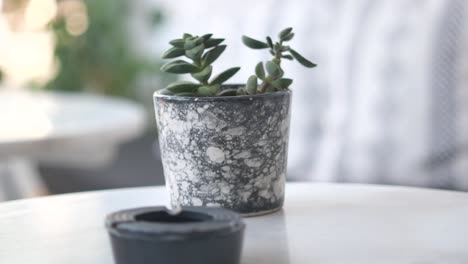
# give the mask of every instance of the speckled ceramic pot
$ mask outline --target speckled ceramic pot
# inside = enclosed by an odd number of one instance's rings
[[[205,97],[201,98],[168,96],[156,92],[154,96],[157,125],[159,130],[159,139],[166,184],[170,193],[172,206],[219,206],[236,211],[246,216],[261,215],[281,209],[284,199],[284,189],[287,165],[287,153],[289,132],[291,91],[286,91],[260,95],[224,97]]]

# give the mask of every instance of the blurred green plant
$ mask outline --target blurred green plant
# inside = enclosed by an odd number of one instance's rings
[[[140,76],[145,73],[159,73],[160,63],[155,59],[145,58],[135,52],[132,41],[134,41],[129,33],[129,6],[132,1],[122,0],[83,0],[87,18],[79,24],[80,14],[70,14],[70,7],[61,8],[66,1],[59,1],[59,15],[56,20],[51,23],[56,39],[55,55],[59,64],[57,75],[45,87],[49,89],[56,90],[77,91],[86,90],[103,94],[122,96],[135,99],[137,93],[135,86]],[[159,10],[154,10],[147,16],[148,26],[158,27],[163,19],[162,14]],[[159,76],[164,80],[164,76]]]

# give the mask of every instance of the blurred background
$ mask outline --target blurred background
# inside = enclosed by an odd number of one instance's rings
[[[158,71],[163,62],[158,58],[168,46],[167,42],[186,32],[198,34],[212,33],[227,40],[228,48],[215,67],[219,69],[240,65],[243,69],[231,81],[244,83],[259,60],[266,60],[270,54],[250,50],[242,46],[239,37],[243,34],[259,38],[275,33],[288,26],[294,27],[296,35],[291,45],[320,66],[311,71],[294,64],[286,65],[285,69],[294,80],[292,88],[294,92],[288,175],[289,181],[318,181],[391,184],[468,191],[468,104],[468,6],[464,0],[309,0],[265,0],[253,1],[177,0],[0,0],[0,200],[5,200],[51,194],[126,187],[164,184],[153,114],[152,93],[176,78]]]

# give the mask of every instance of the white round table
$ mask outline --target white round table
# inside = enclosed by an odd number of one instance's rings
[[[0,183],[8,177],[27,185],[30,182],[38,181],[35,169],[34,162],[39,161],[50,164],[58,164],[71,167],[89,168],[106,166],[113,159],[118,145],[139,135],[144,131],[146,123],[146,117],[144,109],[140,106],[126,100],[83,93],[47,92],[30,92],[22,90],[2,88],[0,92]],[[0,189],[0,202],[2,199],[2,193]],[[27,189],[23,194],[28,195]]]
[[[247,225],[242,264],[249,264],[374,263],[410,264],[435,263],[453,264],[464,263],[468,260],[468,193],[397,187],[387,187],[370,185],[338,184],[287,184],[285,209],[272,215],[245,219]],[[113,264],[109,241],[103,223],[105,215],[116,210],[134,207],[166,204],[167,195],[163,187],[150,187],[74,194],[9,202],[0,205],[0,263],[31,264]]]

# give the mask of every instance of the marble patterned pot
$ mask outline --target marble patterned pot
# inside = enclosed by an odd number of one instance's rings
[[[164,95],[156,91],[154,98],[156,118],[159,132],[159,141],[166,183],[170,194],[170,198],[172,206],[218,206],[236,211],[246,216],[266,214],[281,209],[283,204],[287,164],[287,155],[289,132],[291,91],[286,91],[267,94],[248,96],[216,97],[180,97]]]

